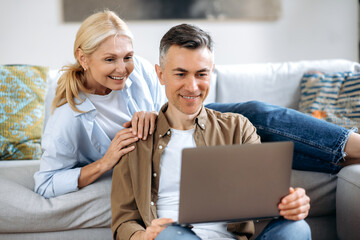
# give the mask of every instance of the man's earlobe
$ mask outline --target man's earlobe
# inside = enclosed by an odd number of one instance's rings
[[[155,66],[155,70],[161,85],[164,85],[163,76],[162,76],[163,74],[162,69],[157,63]]]

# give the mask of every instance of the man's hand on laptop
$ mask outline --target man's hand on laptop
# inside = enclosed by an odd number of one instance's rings
[[[152,220],[151,225],[146,228],[146,231],[139,231],[134,234],[131,238],[131,240],[154,240],[160,232],[164,230],[166,227],[166,225],[171,223],[174,221],[170,218],[159,218],[161,219],[156,219]]]
[[[305,219],[308,215],[310,207],[310,199],[306,194],[305,190],[302,188],[293,188],[291,186],[289,190],[290,192],[287,196],[283,197],[281,201],[278,206],[278,208],[280,211],[280,215],[282,215],[285,219],[292,220],[300,220]]]

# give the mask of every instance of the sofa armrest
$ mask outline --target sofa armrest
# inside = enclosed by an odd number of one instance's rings
[[[360,164],[356,164],[345,167],[338,173],[338,180],[336,198],[336,205],[337,225],[338,237],[341,239],[360,239],[360,230],[359,232],[360,219]]]

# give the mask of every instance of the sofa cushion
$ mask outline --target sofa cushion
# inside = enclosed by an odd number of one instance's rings
[[[46,87],[46,79],[48,68],[39,66],[15,65],[13,66],[0,66],[0,117],[0,160],[23,159],[38,159],[41,155],[40,139],[43,125],[44,105],[44,95]]]
[[[311,70],[317,70],[325,72],[352,71],[357,71],[359,68],[359,64],[351,61],[339,59],[332,59],[330,60],[319,60],[277,63],[224,65],[216,65],[217,85],[216,101],[221,103],[232,102],[242,102],[254,100],[263,101],[268,103],[291,108],[298,109],[300,97],[300,82],[304,73]]]
[[[335,213],[335,209],[336,199],[335,200],[336,193],[337,179],[337,175],[332,175],[327,173],[313,172],[308,171],[292,170],[291,182],[291,186],[296,187],[300,187],[305,189],[307,194],[310,198],[310,208],[309,217],[317,217],[333,215]]]
[[[306,73],[303,77],[301,83],[301,95],[299,107],[300,111],[326,121],[331,122],[349,129],[360,126],[360,73],[348,72],[338,72],[329,74],[325,74],[320,72],[313,72],[311,73]]]
[[[0,233],[12,233],[45,232],[60,231],[84,228],[110,228],[111,218],[110,202],[111,180],[112,172],[106,173],[96,181],[90,185],[85,187],[78,191],[62,195],[54,198],[46,199],[33,191],[34,187],[33,173],[39,169],[39,162],[35,162],[31,165],[12,167],[0,167],[0,187],[1,191],[0,204]]]

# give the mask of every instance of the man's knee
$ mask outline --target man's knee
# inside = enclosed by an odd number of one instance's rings
[[[276,220],[270,223],[269,224],[265,229],[263,233],[261,233],[257,240],[264,239],[272,239],[285,240],[289,239],[294,240],[310,240],[311,238],[311,231],[309,226],[305,220],[296,221],[292,221],[283,219],[279,219],[281,220]]]
[[[298,221],[289,221],[292,222],[288,225],[291,225],[289,229],[292,233],[297,233],[295,234],[300,236],[296,239],[311,239],[311,231],[310,227],[306,221],[305,220],[302,220]],[[296,238],[292,238],[294,239]]]
[[[311,231],[309,226],[305,220],[295,221],[284,220],[284,223],[280,225],[281,229],[278,233],[282,235],[278,237],[280,238],[273,238],[276,239],[284,239],[303,240],[310,240],[311,238]]]

